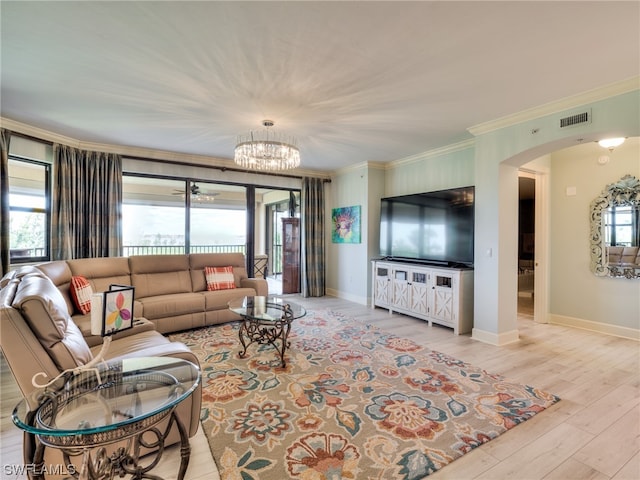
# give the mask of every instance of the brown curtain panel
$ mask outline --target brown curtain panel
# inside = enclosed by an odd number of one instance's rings
[[[52,214],[52,236],[51,241],[52,259],[56,260],[80,258],[122,256],[121,208],[122,202],[122,161],[119,155],[99,152],[85,151],[54,143],[54,172]]]
[[[319,297],[325,295],[325,257],[324,234],[324,181],[320,179],[305,177],[302,184],[301,199],[301,218],[302,222],[301,241],[301,284],[303,297]]]
[[[0,165],[0,190],[1,194],[0,199],[0,258],[3,276],[9,271],[10,265],[10,216],[9,193],[9,184],[8,161],[9,147],[11,132],[5,129],[0,129],[0,148],[1,152]]]

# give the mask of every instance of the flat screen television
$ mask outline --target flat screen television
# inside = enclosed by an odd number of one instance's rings
[[[413,261],[455,267],[472,267],[474,262],[474,186],[469,186],[445,190],[385,198],[381,199],[380,230],[380,254],[387,259]]]

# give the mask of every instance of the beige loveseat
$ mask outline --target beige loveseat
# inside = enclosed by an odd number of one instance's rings
[[[101,348],[102,338],[90,334],[90,315],[78,314],[70,295],[71,276],[81,275],[87,278],[94,292],[106,291],[111,284],[125,284],[135,286],[134,328],[115,335],[106,354],[105,360],[113,360],[136,356],[167,356],[185,359],[198,365],[197,357],[182,343],[169,341],[162,333],[184,330],[239,319],[237,315],[228,310],[227,301],[239,296],[267,294],[267,282],[263,279],[248,279],[242,254],[193,254],[189,255],[167,255],[85,259],[48,262],[11,271],[0,281],[0,346],[23,395],[28,398],[35,389],[31,382],[35,374],[43,372],[40,382],[53,378],[64,370],[84,365],[96,355]],[[204,270],[205,266],[233,266],[236,288],[216,291],[207,291]],[[190,398],[179,405],[177,412],[190,437],[196,433],[199,423],[201,399],[201,386]]]

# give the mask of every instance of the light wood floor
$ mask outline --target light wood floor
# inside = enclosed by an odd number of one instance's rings
[[[519,317],[520,342],[504,347],[495,347],[472,340],[469,335],[454,336],[451,329],[436,326],[430,327],[422,321],[330,297],[307,299],[296,297],[297,301],[308,309],[331,308],[400,335],[409,337],[429,347],[520,382],[535,386],[560,396],[562,400],[547,410],[462,457],[428,478],[433,479],[556,480],[575,479],[607,480],[640,480],[640,346],[638,342],[581,330],[533,323],[530,299],[520,297],[524,304]],[[3,479],[25,478],[7,475],[6,465],[21,464],[21,433],[11,423],[10,414],[20,395],[3,358],[0,373],[1,398],[0,449]],[[192,441],[192,456],[186,478],[193,480],[219,480],[206,440],[201,430]],[[177,470],[178,449],[170,449],[155,473],[172,480]]]

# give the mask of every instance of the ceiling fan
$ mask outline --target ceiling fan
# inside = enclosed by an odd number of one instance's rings
[[[220,193],[214,192],[205,192],[200,189],[200,186],[193,182],[190,187],[190,192],[191,200],[193,201],[206,203],[207,202],[213,202],[215,198]],[[175,189],[173,195],[181,195],[184,199],[185,195],[183,190]]]

